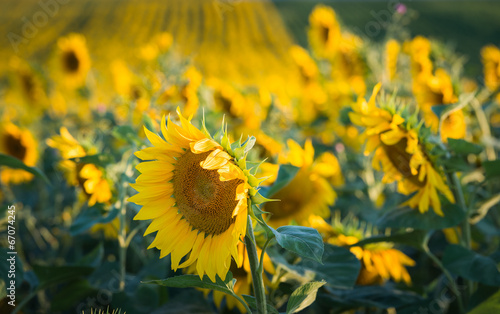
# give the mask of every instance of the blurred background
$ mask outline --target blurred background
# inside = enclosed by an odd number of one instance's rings
[[[117,55],[131,59],[138,54],[136,48],[147,43],[153,35],[163,31],[170,32],[185,54],[194,56],[201,50],[205,53],[212,49],[215,54],[221,49],[228,53],[240,53],[246,49],[270,51],[277,60],[285,61],[284,55],[292,42],[306,47],[308,17],[313,7],[320,2],[304,0],[247,1],[233,0],[204,1],[152,0],[145,1],[135,0],[3,0],[0,15],[0,57],[3,61],[0,65],[0,70],[6,69],[8,57],[14,54],[22,58],[43,60],[49,56],[58,38],[72,32],[82,33],[87,39],[90,52],[96,62],[106,64]],[[487,44],[498,44],[500,35],[500,1],[471,1],[449,0],[445,1],[400,1],[409,12],[410,36],[421,35],[439,40],[456,48],[457,52],[467,56],[466,75],[474,78],[481,74],[480,49]],[[392,9],[399,1],[321,1],[334,9],[345,26],[364,39],[382,40],[389,30],[389,22],[392,15]],[[255,33],[245,42],[231,43],[228,26],[242,33]],[[227,33],[227,37],[219,43],[222,47],[202,45],[211,36],[216,36],[217,32]],[[258,11],[260,15],[253,20],[244,10],[260,1]],[[206,28],[209,23],[220,27]],[[277,13],[283,21],[276,20]],[[211,23],[218,18],[219,23]]]

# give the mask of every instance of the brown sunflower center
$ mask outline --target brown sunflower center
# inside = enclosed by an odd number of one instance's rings
[[[278,199],[281,201],[275,202],[269,202],[264,205],[264,211],[272,213],[270,220],[281,219],[289,217],[293,219],[294,215],[300,212],[311,200],[311,198],[314,193],[310,179],[308,177],[309,172],[305,171],[299,171],[293,180],[286,186],[278,192],[271,196],[271,199]]]
[[[407,179],[417,186],[422,187],[426,185],[426,180],[420,181],[418,178],[418,172],[415,176],[411,172],[410,162],[412,155],[406,152],[407,143],[407,139],[403,137],[397,144],[393,145],[388,145],[381,143],[387,156],[391,162],[394,167]]]
[[[21,139],[10,134],[6,134],[4,138],[4,142],[6,146],[7,152],[10,155],[20,160],[22,160],[25,158],[27,150],[25,146],[22,144]]]
[[[35,82],[33,76],[27,73],[22,73],[21,76],[20,75],[22,87],[25,93],[29,100],[34,101],[36,97],[35,90]]]
[[[327,43],[329,38],[330,28],[324,25],[321,25],[320,28],[320,34],[322,41],[323,44],[325,44]]]
[[[204,232],[208,234],[217,235],[222,233],[228,229],[235,221],[232,214],[238,202],[235,199],[237,186],[244,181],[238,179],[227,181],[220,181],[217,170],[208,170],[201,168],[200,162],[206,159],[210,152],[195,154],[190,151],[188,151],[177,160],[173,178],[174,194],[179,211],[188,222],[196,229]]]
[[[80,62],[77,56],[73,50],[66,52],[63,57],[63,64],[65,69],[69,72],[74,73],[72,72],[77,72],[79,68]]]
[[[231,264],[229,269],[231,272],[233,276],[233,278],[240,280],[246,279],[248,274],[246,270],[245,270],[243,266],[239,268],[234,260],[235,259],[231,259]],[[246,254],[245,253],[244,259],[246,258]]]

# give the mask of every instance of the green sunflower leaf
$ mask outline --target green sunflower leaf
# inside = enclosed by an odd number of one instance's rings
[[[443,260],[443,265],[451,272],[466,279],[482,283],[483,284],[491,286],[500,286],[500,273],[495,262],[491,257],[483,256],[459,245],[448,245],[444,251]]]
[[[462,139],[458,139],[448,138],[448,146],[451,150],[457,154],[467,155],[468,154],[479,154],[482,152],[483,148],[479,145],[469,142],[466,141]]]
[[[304,309],[310,305],[315,301],[318,289],[327,283],[324,281],[319,282],[310,282],[303,285],[296,289],[291,295],[288,301],[286,313],[289,314],[298,312]]]
[[[302,257],[314,260],[322,264],[322,258],[324,251],[324,246],[322,238],[316,229],[300,226],[282,226],[275,230],[271,229],[273,232],[279,245],[284,248],[297,254]]]
[[[487,161],[483,162],[484,171],[486,175],[486,178],[489,179],[493,178],[500,177],[500,160],[496,160],[492,161]]]
[[[452,227],[457,225],[465,219],[465,214],[458,205],[447,203],[442,204],[442,209],[444,216],[437,215],[430,207],[426,213],[420,213],[417,208],[413,209],[409,207],[396,208],[389,211],[379,219],[377,225],[381,228],[411,228],[421,230],[437,230]]]
[[[35,167],[30,167],[25,164],[20,160],[12,156],[0,153],[0,166],[6,166],[10,168],[17,169],[21,169],[26,171],[40,178],[50,185],[50,182],[44,173],[39,169]]]
[[[350,246],[363,246],[372,243],[387,242],[403,244],[411,246],[418,249],[421,249],[425,243],[427,232],[422,230],[412,230],[414,231],[404,233],[391,235],[387,236],[375,236],[368,238],[362,240]]]
[[[225,280],[223,282],[217,275],[216,282],[213,282],[205,275],[202,280],[198,275],[182,275],[168,278],[161,280],[145,281],[141,283],[150,284],[155,284],[168,287],[177,288],[190,288],[194,287],[219,291],[231,295],[234,293],[232,289],[234,285],[233,280],[236,281],[233,277],[231,272],[228,272]]]
[[[493,295],[470,311],[469,314],[485,314],[496,313],[500,313],[500,290]]]
[[[71,158],[68,160],[71,160],[77,163],[92,164],[93,164],[100,167],[105,167],[109,164],[114,162],[114,160],[112,156],[108,154],[96,154],[92,155],[87,155],[89,156]]]
[[[90,275],[94,271],[95,267],[79,266],[49,266],[33,265],[33,269],[40,283],[37,290],[41,290],[53,285],[59,284],[65,282],[69,282],[79,278],[84,277]]]

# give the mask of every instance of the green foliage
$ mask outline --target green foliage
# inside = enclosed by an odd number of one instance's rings
[[[212,282],[207,276],[204,276],[202,280],[198,275],[182,275],[168,278],[161,280],[153,280],[143,282],[146,284],[154,284],[168,287],[179,288],[191,288],[193,287],[205,289],[216,290],[231,295],[233,294],[233,290],[234,284],[236,280],[232,278],[231,272],[230,271],[223,282],[217,275],[216,282]]]
[[[476,253],[461,246],[457,245],[450,245],[445,248],[443,259],[443,265],[451,272],[466,279],[492,286],[500,286],[500,273],[498,269],[497,264],[493,259]]]
[[[21,169],[26,171],[32,174],[41,179],[46,183],[50,185],[50,182],[45,174],[39,169],[35,167],[30,167],[25,164],[20,160],[16,158],[6,154],[0,153],[0,166],[4,166],[15,169]]]
[[[442,209],[444,216],[440,216],[431,210],[425,213],[420,213],[417,208],[413,209],[409,207],[397,208],[391,210],[382,216],[378,222],[378,225],[382,228],[410,228],[422,230],[437,230],[452,227],[457,225],[465,219],[465,214],[457,204],[444,203]]]
[[[315,301],[317,293],[319,288],[323,286],[327,282],[321,281],[323,282],[310,282],[303,285],[298,288],[291,294],[289,299],[287,305],[286,313],[288,314],[295,313],[301,311],[310,305]]]
[[[324,245],[321,237],[316,229],[300,226],[282,226],[275,230],[273,230],[276,240],[280,246],[299,255],[299,256],[317,261],[321,263],[324,250]]]

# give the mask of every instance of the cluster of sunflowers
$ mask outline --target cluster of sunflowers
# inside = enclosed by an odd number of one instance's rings
[[[53,47],[54,54],[43,64],[12,57],[1,83],[0,172],[1,231],[7,230],[10,205],[15,204],[18,307],[9,307],[9,297],[2,293],[1,311],[87,312],[94,308],[120,308],[129,313],[227,311],[270,313],[308,311],[312,313],[340,312],[409,313],[438,306],[442,313],[493,312],[500,284],[498,236],[499,220],[500,48],[490,45],[481,50],[485,78],[481,83],[463,76],[462,59],[440,43],[421,36],[409,38],[405,31],[389,33],[382,43],[359,37],[342,26],[333,8],[318,4],[309,15],[308,48],[292,44],[269,2],[235,2],[227,8],[194,1],[189,5],[177,2],[173,6],[196,14],[207,13],[195,23],[207,23],[203,34],[195,35],[195,26],[157,34],[137,49],[134,58],[115,57],[107,64],[95,59],[85,36],[75,33],[61,37]],[[284,44],[274,42],[273,28]],[[192,49],[201,51],[198,55],[186,56]],[[245,23],[236,23],[244,15]]]

